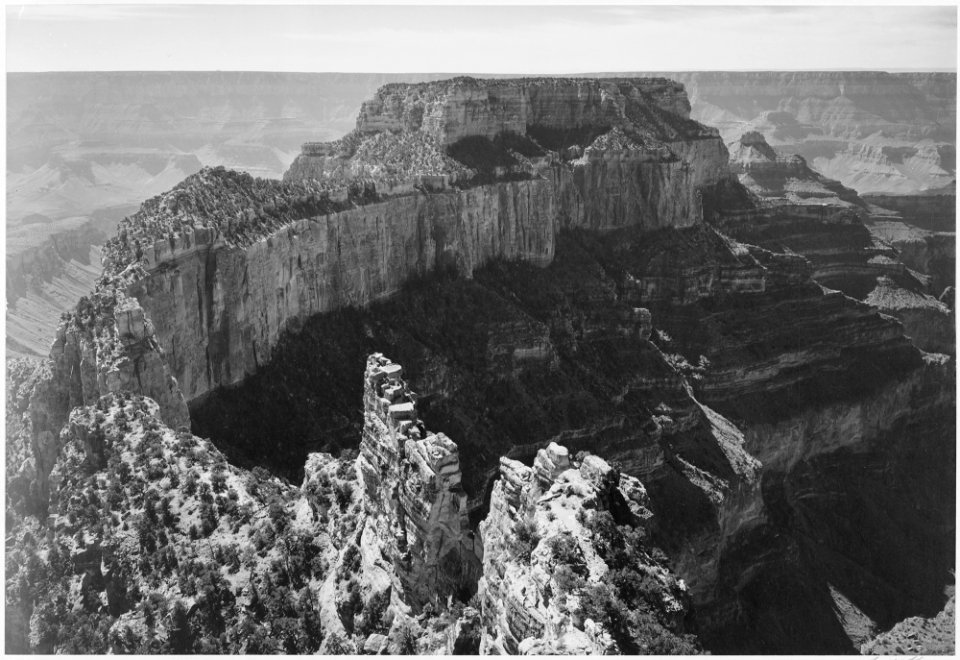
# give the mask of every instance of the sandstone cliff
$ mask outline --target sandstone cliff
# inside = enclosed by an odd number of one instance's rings
[[[692,638],[682,636],[687,607],[685,587],[661,562],[662,554],[648,544],[647,531],[653,517],[645,488],[637,479],[621,474],[597,456],[588,455],[572,460],[566,449],[553,443],[538,452],[532,468],[504,457],[500,463],[500,477],[492,492],[489,517],[480,526],[484,547],[484,572],[479,584],[483,616],[482,653],[536,654],[689,653],[697,651]]]
[[[701,220],[700,190],[726,176],[726,152],[716,133],[688,119],[681,88],[667,81],[531,81],[488,83],[461,79],[424,88],[436,90],[431,112],[472,112],[469,125],[498,122],[485,114],[499,95],[510,94],[533,122],[527,136],[536,135],[535,126],[571,145],[565,133],[588,135],[578,158],[566,162],[555,155],[529,165],[525,180],[489,181],[486,185],[436,192],[409,191],[373,201],[391,191],[384,178],[363,181],[361,189],[336,187],[358,182],[309,177],[283,184],[207,169],[145,205],[138,214],[121,224],[120,235],[106,247],[107,270],[117,271],[135,261],[146,273],[125,287],[148,311],[174,374],[189,401],[219,386],[237,383],[268,361],[282,331],[314,314],[353,305],[362,306],[395,293],[406,280],[448,267],[467,275],[491,258],[523,259],[542,265],[552,260],[557,232],[563,228],[587,228],[688,226]],[[385,90],[401,113],[418,114],[404,105],[422,90],[416,85]],[[371,118],[385,106],[378,100],[362,114],[358,124],[368,133],[380,125]],[[463,96],[486,95],[487,103],[478,105]],[[443,128],[433,137],[446,140]]]
[[[364,505],[367,516],[362,544],[381,546],[380,552],[392,565],[395,590],[401,600],[418,610],[427,603],[442,604],[448,596],[468,593],[476,582],[479,566],[478,551],[467,517],[467,496],[462,487],[457,445],[444,435],[428,433],[417,416],[415,396],[401,378],[402,368],[377,353],[369,358],[364,379],[364,428],[357,468],[364,484]]]

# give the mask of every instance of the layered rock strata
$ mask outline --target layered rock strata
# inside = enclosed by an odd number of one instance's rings
[[[651,548],[635,545],[629,548],[631,569],[641,571],[648,581],[641,607],[656,612],[641,644],[631,647],[612,630],[612,621],[593,620],[599,611],[586,603],[597,596],[594,590],[614,576],[613,560],[595,533],[605,516],[614,536],[618,524],[632,531],[650,527],[653,516],[645,488],[636,478],[621,474],[600,457],[589,455],[573,461],[565,448],[553,443],[538,452],[532,468],[505,457],[500,460],[499,478],[494,487],[488,517],[480,526],[484,550],[484,571],[479,586],[483,617],[481,653],[565,654],[586,655],[632,652],[663,652],[652,644],[660,638],[682,633],[687,604],[684,584],[651,557]],[[617,576],[623,576],[624,566],[618,566]]]
[[[499,98],[507,93],[521,105],[523,121],[536,121],[521,137],[533,143],[535,134],[557,148],[577,147],[578,157],[566,160],[543,146],[536,147],[546,156],[527,166],[526,180],[483,179],[486,185],[436,192],[413,189],[376,201],[391,192],[385,177],[331,182],[327,176],[289,177],[287,183],[261,181],[220,170],[204,170],[163,195],[146,202],[140,212],[121,224],[120,235],[107,245],[107,270],[117,271],[135,262],[145,273],[124,287],[148,311],[175,375],[189,401],[219,386],[235,384],[268,360],[282,331],[314,314],[353,305],[362,306],[395,293],[403,282],[444,267],[467,275],[491,258],[523,259],[544,266],[553,258],[556,235],[561,228],[588,228],[688,226],[701,220],[700,190],[725,177],[727,152],[716,133],[690,120],[681,87],[663,80],[591,81],[536,80],[489,83],[461,79],[433,86],[432,112],[443,116],[470,113],[470,120],[445,119],[417,128],[400,123],[401,130],[428,133],[436,143],[462,137],[467,129],[481,131],[472,137],[486,141],[487,126],[501,125]],[[418,115],[416,95],[428,89],[413,85],[385,90],[391,102],[368,105],[357,123],[362,135],[385,135],[378,126],[397,128],[393,115]],[[512,158],[517,153],[503,146],[501,153]]]
[[[28,413],[37,482],[42,500],[47,498],[47,476],[55,463],[60,447],[60,428],[73,407],[91,405],[107,393],[124,391],[141,393],[159,403],[159,411],[167,425],[175,429],[190,424],[189,413],[182,393],[166,362],[152,323],[136,300],[118,291],[101,291],[88,298],[82,298],[75,312],[66,316],[59,328],[50,354],[49,367],[38,381],[30,401]]]
[[[873,212],[866,226],[873,236],[890,245],[895,249],[900,260],[909,268],[928,279],[928,287],[931,293],[938,296],[947,288],[955,286],[956,280],[956,246],[955,231],[929,231],[910,224],[905,218],[892,214]]]
[[[379,545],[381,554],[392,566],[396,592],[404,603],[418,611],[427,603],[442,604],[448,596],[459,596],[472,590],[479,573],[479,549],[467,517],[467,496],[462,487],[457,445],[444,435],[428,432],[417,416],[416,397],[401,378],[402,368],[378,353],[368,359],[364,380],[364,426],[358,465],[364,488],[364,509],[367,516],[362,541],[365,545]]]
[[[684,84],[691,101],[693,118],[718,128],[727,142],[738,139],[745,129],[759,131],[784,156],[799,154],[817,171],[861,192],[912,193],[949,186],[956,176],[956,73],[909,73],[820,71],[773,72],[691,72],[659,73]]]
[[[882,233],[873,227],[877,209],[869,205],[853,191],[812,171],[800,156],[780,160],[759,132],[747,132],[731,148],[731,169],[737,173],[741,184],[760,199],[751,209],[717,211],[713,223],[734,238],[778,252],[795,252],[809,259],[813,266],[813,277],[820,283],[863,301],[900,320],[908,334],[921,349],[953,352],[953,317],[949,310],[935,299],[943,289],[937,288],[932,279],[914,271],[901,258],[901,251],[880,237]],[[923,252],[913,251],[906,256],[912,265],[921,260]],[[882,225],[889,229],[892,223]]]
[[[805,159],[797,154],[781,159],[760,132],[747,131],[734,143],[729,145],[731,170],[745,187],[766,202],[784,206],[818,206],[852,221],[866,206],[855,191],[823,176],[809,168]]]

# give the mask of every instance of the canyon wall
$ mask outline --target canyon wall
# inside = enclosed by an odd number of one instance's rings
[[[755,209],[717,211],[713,215],[713,223],[733,238],[778,252],[789,251],[804,255],[813,265],[812,276],[817,282],[840,291],[900,320],[907,334],[921,350],[954,353],[954,319],[949,307],[936,299],[952,281],[952,234],[936,234],[907,225],[900,215],[867,202],[852,190],[811,170],[801,156],[780,159],[759,132],[747,132],[734,145],[730,165],[744,186],[761,200]],[[912,196],[916,199],[934,199],[938,196]]]
[[[837,652],[859,639],[837,604],[856,600],[858,623],[886,625],[912,610],[940,605],[932,595],[945,579],[949,511],[930,494],[951,480],[951,359],[918,352],[891,318],[810,280],[816,262],[731,240],[704,218],[704,200],[738,184],[728,177],[726,149],[716,134],[688,120],[673,85],[617,82],[576,105],[559,82],[520,81],[511,107],[538,119],[518,137],[485,134],[515,111],[484,119],[504,85],[492,85],[478,104],[476,80],[452,83],[455,110],[424,106],[433,135],[395,171],[364,178],[363,148],[384,133],[363,134],[362,126],[425,125],[410,89],[368,108],[343,163],[348,180],[289,177],[283,184],[208,168],[145,204],[106,246],[105,272],[96,292],[63,321],[50,364],[30,402],[31,431],[41,488],[56,458],[57,436],[71,407],[119,389],[154,397],[168,427],[187,422],[186,405],[244,387],[282,356],[297,368],[270,372],[286,387],[316,366],[351,362],[340,347],[395,342],[418,362],[418,377],[432,388],[428,405],[461,447],[419,425],[416,398],[399,379],[399,367],[377,355],[368,365],[359,474],[364,495],[343,497],[342,511],[363,504],[368,519],[352,518],[342,536],[359,554],[343,551],[339,563],[383,567],[396,600],[418,610],[438,595],[461,595],[477,575],[478,546],[466,523],[472,495],[479,515],[491,486],[491,522],[483,527],[483,624],[487,647],[533,651],[623,649],[635,653],[694,648],[684,641],[688,593],[696,622],[713,649]],[[236,416],[300,415],[290,400],[334,407],[338,383],[325,390],[266,390]],[[909,559],[910,544],[886,542],[894,527],[882,521],[888,509],[902,523],[917,502],[933,511],[917,525],[935,571]],[[324,585],[330,619],[355,621],[339,570]],[[450,154],[460,154],[457,179],[425,187],[419,156],[447,177]],[[564,458],[555,441],[576,450],[601,450],[644,484],[591,457]],[[841,580],[845,545],[859,551],[861,583]],[[896,475],[897,490],[883,496],[898,508],[872,509],[870,499],[887,475]],[[796,220],[848,227],[839,214],[794,209]],[[411,174],[410,189],[390,195],[386,175]],[[907,412],[871,427],[869,416],[895,406]],[[622,631],[648,630],[656,623],[656,648]],[[940,466],[925,474],[930,461],[909,451],[915,437]],[[857,481],[862,449],[876,460],[864,481]],[[591,595],[561,612],[561,591]],[[270,454],[303,440],[270,435]],[[648,535],[671,556],[670,565],[690,586],[682,589]],[[833,516],[831,488],[852,505]],[[865,520],[880,540],[858,538],[857,520]],[[340,332],[288,333],[315,322]],[[604,589],[599,555],[618,580]],[[615,125],[580,125],[593,112]],[[588,525],[573,512],[608,513]],[[310,146],[299,161],[331,157]],[[889,567],[905,567],[903,576],[891,582]],[[828,538],[827,549],[813,548],[810,538]],[[761,218],[740,207],[739,221]],[[748,450],[771,461],[764,470]],[[912,495],[929,473],[931,487]],[[449,152],[430,152],[450,138]],[[559,583],[549,571],[567,566]],[[464,138],[464,125],[482,133]],[[815,576],[830,569],[833,582]]]
[[[437,120],[445,141],[463,135],[463,122],[485,135],[504,122],[485,113],[499,96],[512,91],[519,106],[504,111],[555,131],[584,129],[582,123],[602,114],[604,123],[593,127],[602,134],[575,160],[552,159],[533,167],[526,180],[494,182],[437,192],[415,191],[321,215],[302,213],[238,247],[224,232],[196,227],[173,228],[170,238],[146,236],[139,254],[147,274],[126,290],[148,310],[169,362],[188,401],[217,387],[237,383],[267,361],[282,332],[312,315],[349,306],[362,306],[395,293],[406,280],[448,267],[466,275],[492,258],[521,259],[545,266],[553,257],[556,232],[565,228],[610,229],[632,225],[651,229],[694,224],[702,220],[701,190],[726,177],[726,151],[715,133],[687,119],[680,86],[661,80],[617,84],[540,80],[524,84],[471,82],[453,85],[452,92],[429,105],[433,114],[470,113],[469,121]],[[389,87],[362,112],[357,126],[367,131],[398,124],[398,117],[419,116],[417,107],[408,108],[413,91],[451,88],[440,84]],[[239,184],[241,196],[252,194],[244,181],[220,171],[205,170],[164,195],[140,216],[149,224],[185,193],[199,200]],[[642,145],[618,133],[603,133],[613,123],[664,135],[664,143],[648,136]],[[281,186],[264,205],[295,204],[296,195]],[[391,89],[406,90],[399,101]]]
[[[189,248],[145,256],[152,269],[127,291],[149,309],[171,365],[188,399],[194,398],[218,386],[237,383],[266,362],[283,331],[314,314],[351,306],[362,306],[395,293],[405,281],[447,266],[466,274],[495,255],[546,264],[552,259],[557,207],[548,181],[499,183],[459,193],[407,196],[319,217],[298,220],[243,249],[199,232]]]
[[[910,193],[949,186],[956,176],[956,73],[890,73],[878,71],[838,72],[813,71],[787,72],[755,72],[678,72],[655,74],[667,76],[684,84],[691,101],[693,119],[718,127],[727,144],[737,140],[744,131],[758,130],[782,156],[801,154],[816,171],[862,192]]]
[[[468,522],[466,493],[462,488],[458,446],[444,435],[428,432],[417,416],[415,395],[402,379],[402,367],[376,353],[368,359],[364,382],[364,427],[357,466],[364,488],[363,504],[367,516],[362,543],[367,546],[379,546],[381,554],[392,566],[391,574],[399,599],[418,611],[427,603],[442,605],[448,596],[460,596],[471,591],[479,575],[481,551]]]

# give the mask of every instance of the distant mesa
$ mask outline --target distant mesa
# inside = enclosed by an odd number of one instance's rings
[[[379,190],[396,191],[418,187],[434,190],[536,176],[553,158],[576,159],[587,154],[627,148],[646,151],[648,159],[677,159],[670,146],[684,141],[716,138],[717,132],[690,119],[690,106],[682,85],[663,78],[580,79],[562,78],[536,78],[505,80],[481,80],[463,77],[444,81],[415,84],[392,84],[382,87],[373,98],[362,105],[355,130],[337,141],[306,143],[284,178],[288,181],[312,178],[344,184],[358,180],[374,180]]]
[[[739,140],[729,145],[731,171],[737,175],[741,183],[765,202],[796,205],[814,205],[861,211],[866,205],[855,190],[845,187],[839,182],[823,176],[809,167],[806,160],[798,154],[781,158],[760,131],[745,131]]]

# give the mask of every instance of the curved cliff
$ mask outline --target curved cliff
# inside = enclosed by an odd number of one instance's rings
[[[267,361],[282,332],[314,314],[350,306],[362,306],[395,293],[406,280],[448,267],[466,275],[492,258],[521,259],[543,266],[552,260],[557,232],[563,228],[590,228],[691,226],[703,218],[699,191],[726,177],[726,150],[715,132],[689,120],[681,86],[664,80],[599,81],[551,79],[492,81],[457,79],[453,82],[387,86],[362,111],[357,123],[360,140],[333,175],[323,166],[312,175],[288,176],[284,183],[264,181],[219,170],[205,170],[147,204],[121,226],[120,235],[106,247],[108,269],[117,270],[132,262],[141,264],[146,274],[125,288],[147,309],[176,378],[188,401],[217,387],[237,383]],[[545,155],[531,161],[503,144],[495,148],[519,163],[513,172],[427,188],[419,160],[401,170],[406,182],[396,183],[397,171],[371,175],[362,159],[364,140],[377,139],[385,129],[431,134],[441,146],[497,133],[516,128]],[[568,159],[538,143],[532,136],[561,137]],[[590,138],[583,146],[573,143],[570,135]],[[455,147],[449,152],[478,165]],[[517,114],[520,124],[504,123]],[[301,159],[331,159],[306,154]]]

